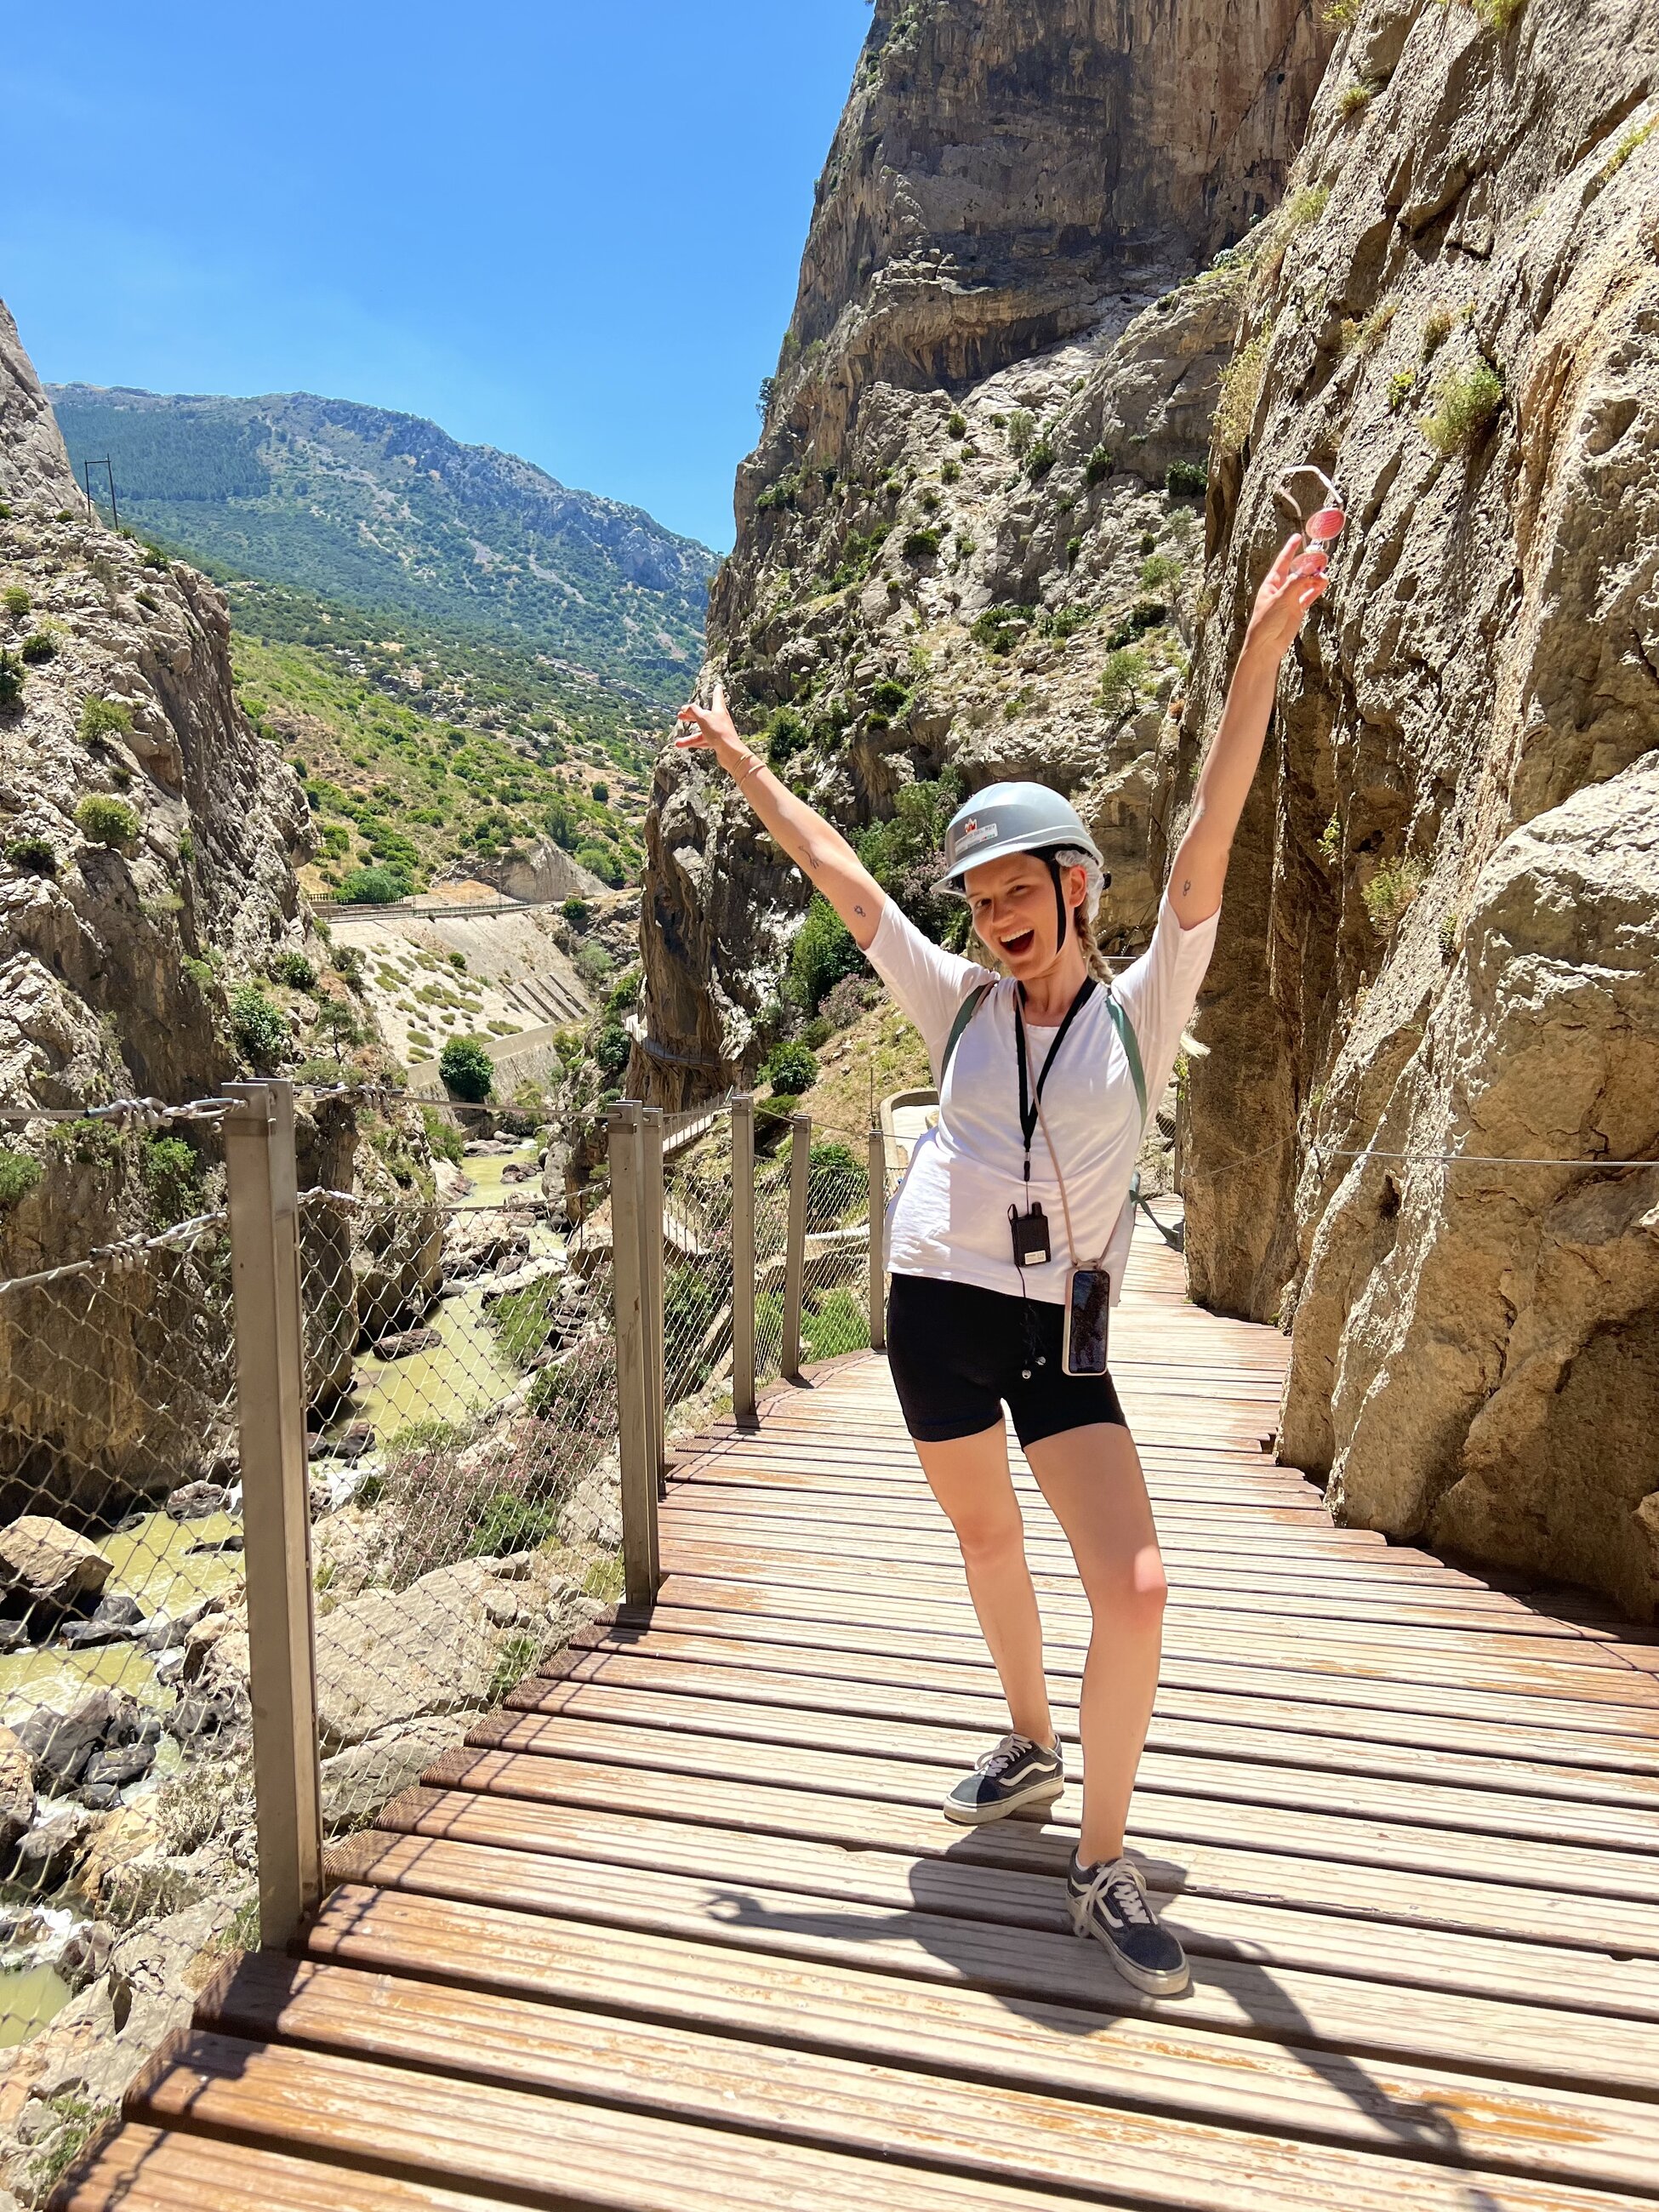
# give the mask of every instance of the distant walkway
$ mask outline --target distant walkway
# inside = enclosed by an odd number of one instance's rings
[[[884,1362],[863,1354],[772,1399],[758,1436],[721,1427],[680,1466],[663,1514],[666,1583],[649,1626],[601,1626],[527,1681],[357,1840],[299,1956],[253,1958],[203,1999],[196,2027],[137,2086],[124,2129],[63,2203],[98,2212],[478,2212],[500,2204],[653,2212],[1046,2212],[1088,2204],[1224,2212],[1607,2212],[1659,2202],[1659,1687],[1654,1647],[1598,1615],[1329,1523],[1316,1492],[1265,1458],[1286,1347],[1275,1332],[1213,1318],[1183,1303],[1178,1262],[1144,1231],[1115,1334],[1115,1369],[1146,1462],[1174,1585],[1162,1688],[1130,1838],[1194,1965],[1188,1998],[1146,2001],[1065,1930],[1061,1881],[1079,1807],[1072,1790],[1053,1821],[956,1832],[937,1814],[939,1796],[1004,1722],[951,1542],[904,1439]],[[1061,1537],[1021,1470],[1062,1731],[1073,1741],[1086,1618]]]

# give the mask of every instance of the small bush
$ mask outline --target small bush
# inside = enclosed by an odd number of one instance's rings
[[[843,1288],[817,1294],[808,1304],[802,1316],[801,1328],[808,1358],[814,1361],[828,1359],[869,1346],[868,1322],[855,1296]]]
[[[1031,451],[1036,437],[1036,420],[1030,411],[1023,408],[1012,410],[1007,417],[1006,434],[1009,450],[1015,459],[1023,459]]]
[[[854,1206],[863,1208],[867,1186],[868,1165],[841,1141],[829,1139],[812,1142],[810,1148],[808,1174],[807,1219],[809,1229],[820,1230],[836,1226]]]
[[[644,987],[642,971],[635,967],[629,970],[607,994],[605,1003],[606,1013],[616,1016],[638,1005]]]
[[[1092,488],[1112,474],[1115,467],[1114,457],[1103,444],[1097,444],[1089,455],[1085,464],[1085,475],[1086,483]]]
[[[40,1184],[42,1172],[39,1163],[28,1153],[8,1146],[0,1146],[0,1209],[9,1209],[16,1205]]]
[[[21,704],[25,682],[23,665],[16,654],[0,647],[0,713],[15,711]]]
[[[816,1051],[829,1042],[834,1032],[834,1025],[827,1017],[821,1013],[808,1021],[802,1030],[801,1040],[809,1048]]]
[[[1218,450],[1230,457],[1241,452],[1249,437],[1260,396],[1267,358],[1267,339],[1265,332],[1250,340],[1236,352],[1223,374],[1214,421],[1214,433]]]
[[[813,1052],[802,1043],[782,1040],[774,1046],[759,1069],[762,1079],[770,1084],[775,1092],[798,1097],[812,1087],[818,1079],[818,1063]]]
[[[1419,424],[1426,440],[1441,459],[1449,459],[1474,447],[1504,404],[1504,388],[1500,372],[1483,356],[1478,356],[1471,364],[1450,367],[1439,379],[1433,391],[1434,409]]]
[[[331,952],[331,964],[352,992],[361,994],[365,988],[365,957],[359,948],[349,946],[335,946]]]
[[[1203,497],[1207,490],[1207,469],[1204,464],[1178,461],[1170,465],[1166,472],[1165,489],[1172,496]]]
[[[1183,572],[1182,563],[1173,556],[1158,553],[1149,556],[1141,564],[1139,579],[1142,588],[1147,591],[1154,591],[1177,582]]]
[[[937,528],[926,527],[911,531],[904,538],[902,550],[906,558],[914,561],[932,558],[937,555],[940,544],[940,532]]]
[[[966,437],[968,428],[967,419],[960,410],[952,410],[947,420],[947,430],[950,436],[959,441]]]
[[[272,979],[295,989],[305,991],[314,990],[317,981],[317,972],[311,961],[301,952],[292,949],[275,952],[267,962],[267,971]]]
[[[57,640],[50,631],[38,629],[25,638],[20,649],[21,659],[25,664],[38,665],[48,662],[56,657],[58,650]]]
[[[1066,558],[1068,569],[1075,567],[1081,555],[1084,542],[1080,536],[1074,535],[1067,539],[1066,548]]]
[[[556,1503],[535,1503],[514,1491],[503,1488],[475,1503],[471,1510],[471,1524],[464,1555],[470,1558],[506,1557],[538,1548],[551,1539],[556,1529],[560,1509]],[[520,1667],[505,1687],[510,1688],[526,1669]]]
[[[1416,374],[1407,369],[1395,372],[1390,377],[1388,388],[1389,412],[1397,414],[1409,401],[1413,395],[1416,382]]]
[[[1432,312],[1425,321],[1420,343],[1420,358],[1425,363],[1431,360],[1451,333],[1455,326],[1455,318],[1449,311],[1443,308]]]
[[[160,1230],[187,1219],[200,1210],[203,1168],[191,1144],[179,1136],[159,1134],[147,1138],[142,1151],[142,1172],[152,1225]]]
[[[909,713],[912,703],[911,695],[905,686],[896,679],[890,678],[878,683],[871,694],[872,705],[878,713],[900,719]]]
[[[1337,105],[1339,114],[1345,119],[1350,119],[1364,110],[1374,97],[1376,87],[1370,81],[1354,81],[1346,85],[1338,95]]]
[[[579,944],[573,957],[573,963],[582,979],[592,988],[595,988],[614,972],[614,963],[609,953],[595,939],[588,939]]]
[[[594,782],[591,787],[591,795],[593,799],[603,804],[608,802],[611,795],[608,781],[601,780]]]
[[[459,1129],[441,1109],[423,1104],[419,1109],[428,1149],[432,1154],[458,1166],[461,1164],[465,1152],[465,1140]]]
[[[571,896],[561,903],[560,912],[563,918],[572,927],[579,930],[586,927],[592,919],[593,910],[590,902],[578,896]]]
[[[971,625],[970,636],[994,657],[1005,658],[1010,655],[1024,634],[1030,622],[1030,610],[1018,605],[994,605],[984,610]]]
[[[1107,640],[1109,652],[1133,645],[1135,640],[1146,630],[1159,626],[1166,618],[1168,611],[1163,602],[1144,599],[1136,603],[1124,619],[1118,623]]]
[[[1527,0],[1468,0],[1477,18],[1488,28],[1502,33],[1518,19],[1525,6]]]
[[[793,707],[783,706],[775,709],[769,720],[764,732],[764,744],[767,760],[775,768],[781,768],[798,753],[808,748],[811,742],[811,733],[805,720]]]
[[[1111,719],[1120,721],[1132,711],[1149,672],[1145,653],[1130,646],[1110,651],[1103,665],[1097,694],[1098,702]]]
[[[15,867],[40,875],[55,875],[57,867],[57,855],[54,847],[46,836],[36,834],[27,834],[9,840],[4,848],[5,858]]]
[[[231,994],[229,1004],[230,1034],[240,1052],[256,1073],[269,1074],[283,1065],[289,1054],[292,1037],[288,1023],[281,1011],[257,985],[245,983]]]
[[[1320,12],[1325,23],[1339,29],[1350,28],[1358,18],[1362,0],[1325,0]]]
[[[1039,481],[1053,470],[1058,459],[1058,452],[1046,434],[1033,445],[1027,458],[1026,467],[1028,475],[1033,482]]]
[[[341,902],[347,904],[385,905],[398,902],[409,895],[409,881],[398,871],[380,866],[358,866],[347,872],[338,886]]]
[[[475,1037],[452,1037],[441,1049],[439,1064],[440,1074],[447,1089],[468,1103],[483,1103],[492,1095],[495,1065],[483,1042]]]
[[[1321,854],[1327,865],[1334,866],[1340,862],[1342,850],[1342,833],[1339,816],[1334,812],[1321,835],[1318,842]]]
[[[20,619],[30,612],[32,605],[30,595],[27,589],[17,584],[7,586],[0,597],[0,604],[9,617]]]
[[[619,1082],[627,1067],[631,1050],[631,1042],[626,1030],[617,1022],[603,1023],[595,1033],[590,1048],[591,1056],[606,1080],[611,1083]]]
[[[170,570],[171,558],[162,548],[153,543],[147,543],[143,547],[141,558],[143,567],[150,570],[165,572]]]
[[[89,742],[112,735],[131,735],[132,729],[132,709],[127,703],[92,696],[84,702],[79,724],[79,734],[83,741]]]
[[[1363,888],[1362,897],[1373,927],[1381,936],[1391,935],[1416,896],[1429,872],[1425,860],[1406,855],[1396,861],[1384,863],[1376,870]]]
[[[1597,182],[1604,185],[1613,178],[1641,147],[1659,131],[1659,115],[1642,125],[1632,127],[1623,135],[1597,174]]]
[[[89,793],[76,805],[72,819],[83,836],[91,842],[103,847],[118,848],[129,845],[138,836],[143,823],[137,810],[129,802],[107,794]]]
[[[863,955],[835,908],[820,896],[815,895],[792,944],[788,971],[792,996],[811,1013],[816,1013],[828,995],[843,979],[860,975],[864,967]]]
[[[620,860],[609,847],[593,842],[578,846],[574,856],[577,863],[610,888],[620,888],[624,879],[624,872]]]
[[[940,465],[940,481],[948,485],[956,483],[960,480],[962,474],[960,463],[954,459],[947,459]]]
[[[1443,962],[1449,963],[1455,957],[1461,918],[1456,910],[1449,910],[1442,915],[1438,925],[1437,936],[1440,952]]]

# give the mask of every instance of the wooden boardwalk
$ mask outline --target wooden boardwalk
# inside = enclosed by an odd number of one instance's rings
[[[62,2197],[73,2212],[478,2212],[494,2204],[688,2212],[860,2207],[861,2212],[1032,2212],[1082,2203],[1225,2212],[1589,2212],[1659,2202],[1659,1687],[1653,1647],[1599,1619],[1328,1523],[1316,1493],[1266,1458],[1285,1349],[1279,1337],[1186,1306],[1176,1261],[1144,1238],[1117,1333],[1115,1370],[1148,1468],[1173,1582],[1163,1687],[1133,1816],[1132,1844],[1194,1959],[1193,1993],[1174,2002],[1141,1999],[1066,1929],[1060,1896],[1075,1796],[1052,1821],[959,1832],[938,1816],[940,1794],[1005,1723],[952,1551],[903,1437],[884,1363],[865,1356],[775,1401],[759,1437],[720,1431],[684,1468],[665,1510],[665,1588],[649,1627],[596,1627],[386,1811],[294,1958],[253,1958],[204,1999],[196,2029],[140,2081],[120,2131]],[[1062,1541],[1021,1468],[1062,1729],[1072,1734],[1086,1621]]]

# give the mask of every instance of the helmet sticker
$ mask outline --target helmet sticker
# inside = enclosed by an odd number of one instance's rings
[[[957,848],[958,853],[995,838],[998,834],[998,824],[994,820],[981,823],[976,817],[970,817],[963,825],[957,842]]]

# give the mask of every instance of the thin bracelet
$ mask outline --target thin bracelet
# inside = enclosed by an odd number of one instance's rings
[[[751,775],[761,770],[766,765],[760,757],[751,753],[748,757],[749,763],[747,769],[738,771],[734,776],[734,781],[740,788]]]

